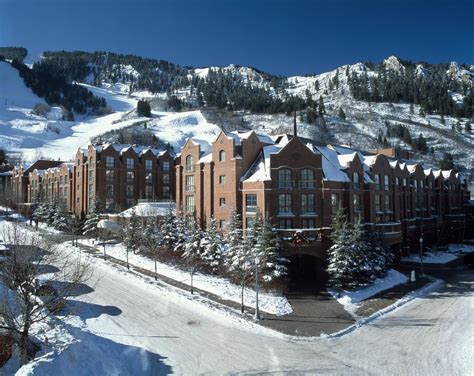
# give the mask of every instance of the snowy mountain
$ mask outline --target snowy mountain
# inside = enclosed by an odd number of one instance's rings
[[[39,104],[47,105],[45,100],[34,95],[22,82],[15,70],[6,62],[1,62],[0,146],[15,152],[22,152],[29,160],[40,153],[45,157],[69,159],[77,148],[92,140],[107,140],[122,137],[124,132],[141,134],[140,141],[149,136],[163,144],[168,144],[178,151],[188,136],[212,141],[220,129],[255,129],[266,133],[292,132],[292,111],[297,111],[300,134],[307,136],[366,149],[387,146],[400,146],[414,149],[416,158],[432,160],[434,165],[447,152],[453,154],[456,162],[469,171],[474,166],[474,136],[469,130],[472,119],[472,91],[474,76],[474,67],[453,63],[447,64],[411,63],[391,55],[379,64],[363,63],[342,66],[332,71],[314,75],[286,77],[272,75],[251,67],[232,65],[225,67],[183,67],[161,60],[147,59],[131,55],[120,55],[103,52],[91,53],[46,52],[41,61],[63,72],[71,82],[77,82],[98,97],[103,97],[114,113],[102,116],[90,114],[74,114],[75,121],[62,120],[60,107],[50,105],[46,114],[34,114],[32,109]],[[137,100],[145,98],[151,103],[153,119],[139,118],[135,111]],[[411,136],[412,142],[400,138],[390,130],[401,126],[407,128]],[[419,151],[416,141],[421,133],[428,147]]]

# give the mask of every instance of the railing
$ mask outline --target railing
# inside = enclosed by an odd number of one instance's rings
[[[315,189],[316,187],[316,181],[314,180],[300,180],[298,185],[300,189]]]

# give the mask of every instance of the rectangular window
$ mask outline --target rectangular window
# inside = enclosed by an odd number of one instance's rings
[[[152,179],[153,175],[151,172],[147,172],[145,175],[145,180],[147,184],[151,184],[152,183]]]
[[[280,219],[279,222],[279,228],[282,229],[291,229],[292,227],[292,219]]]
[[[384,176],[384,190],[387,191],[389,190],[389,176]]]
[[[186,206],[185,211],[188,212],[194,212],[195,210],[195,205],[194,196],[186,196]]]
[[[109,156],[107,156],[106,159],[106,168],[109,169],[114,169],[115,167],[115,157]]]
[[[115,186],[107,184],[109,185],[106,185],[106,196],[110,198],[112,198],[114,194],[114,187]]]
[[[220,207],[224,207],[226,203],[226,199],[224,198],[219,198],[219,205]]]
[[[134,169],[134,159],[130,158],[126,158],[126,166],[128,170]]]
[[[314,213],[315,211],[315,199],[314,194],[301,194],[301,212],[302,214],[309,213]]]
[[[385,203],[384,201],[385,207],[385,212],[391,212],[391,202],[390,197],[389,195],[385,195],[384,199]]]
[[[164,174],[163,177],[163,184],[165,185],[169,185],[170,181],[170,175],[168,174]]]
[[[331,208],[332,214],[336,214],[339,209],[340,205],[339,196],[338,194],[331,194]]]
[[[225,225],[225,222],[227,221],[223,220],[219,220],[219,227],[220,229],[224,229]]]
[[[376,190],[381,190],[381,176],[378,174],[376,174],[375,177],[375,185]]]
[[[219,178],[219,184],[224,184],[225,182],[225,175],[220,175]]]
[[[353,201],[354,213],[359,216],[362,210],[361,204],[361,200],[360,195],[354,195],[353,197]]]
[[[134,186],[129,184],[129,185],[126,186],[126,194],[128,198],[133,197],[134,193]]]
[[[304,218],[302,221],[302,225],[303,229],[314,229],[315,227],[315,220],[312,218]]]
[[[114,179],[114,171],[112,170],[107,170],[106,173],[106,178],[107,182],[109,182],[113,183]]]
[[[382,212],[381,203],[381,195],[375,195],[375,207],[376,213],[378,213]]]
[[[163,197],[166,198],[170,198],[171,194],[170,196],[170,186],[166,186],[168,185],[164,186],[163,187]]]
[[[187,175],[185,178],[185,191],[188,192],[194,192],[195,190],[195,182],[194,175]]]
[[[130,171],[127,171],[127,180],[129,181],[133,181],[134,179],[134,172]]]
[[[145,170],[148,171],[152,171],[153,167],[153,161],[151,160],[145,160]]]
[[[112,210],[114,206],[114,202],[113,198],[106,198],[106,209],[108,210]]]
[[[145,194],[147,199],[149,199],[153,198],[153,187],[151,185],[147,185],[145,188]]]
[[[246,194],[245,198],[246,202],[246,212],[249,213],[253,213],[257,211],[257,195],[255,194]]]
[[[170,162],[168,161],[163,161],[163,172],[169,172],[170,170]]]
[[[279,213],[292,213],[292,195],[290,194],[280,194],[279,197]]]

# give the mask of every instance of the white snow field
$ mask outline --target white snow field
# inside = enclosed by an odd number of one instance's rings
[[[94,259],[95,271],[93,278],[87,283],[90,287],[71,301],[78,314],[54,329],[38,328],[38,336],[42,338],[46,335],[50,340],[51,348],[47,354],[19,370],[17,375],[157,375],[172,373],[180,375],[265,374],[388,375],[470,375],[473,369],[474,323],[472,319],[474,276],[469,270],[462,271],[439,290],[418,298],[341,337],[301,339],[280,334],[239,318],[229,312],[204,305],[197,297],[134,275],[122,267],[115,267],[100,259]]]

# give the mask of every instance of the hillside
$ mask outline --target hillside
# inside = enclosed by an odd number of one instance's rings
[[[187,137],[194,136],[211,140],[219,129],[254,129],[270,133],[292,131],[292,112],[297,111],[300,134],[320,140],[352,145],[364,149],[388,146],[399,146],[414,149],[416,158],[429,159],[435,164],[447,152],[453,154],[456,163],[466,171],[474,168],[474,136],[471,132],[474,67],[454,63],[444,64],[414,63],[392,56],[379,63],[359,63],[340,67],[330,72],[314,75],[287,77],[275,76],[250,67],[237,66],[196,68],[179,66],[166,61],[102,52],[62,52],[45,52],[41,61],[46,69],[60,69],[70,82],[78,82],[98,97],[105,98],[107,104],[115,113],[103,116],[93,115],[77,116],[74,122],[37,118],[27,111],[42,99],[35,99],[20,111],[2,110],[0,121],[10,126],[10,132],[1,132],[0,141],[3,146],[14,151],[22,150],[30,158],[37,147],[44,156],[67,158],[75,147],[85,144],[91,139],[112,140],[122,137],[120,129],[140,133],[139,141],[149,140],[149,144],[168,144],[178,150]],[[146,98],[152,104],[153,120],[139,119],[133,109],[140,98]],[[20,120],[29,127],[12,138],[15,120]],[[40,140],[32,141],[33,130],[41,135]],[[402,137],[402,132],[409,133],[409,137]]]

